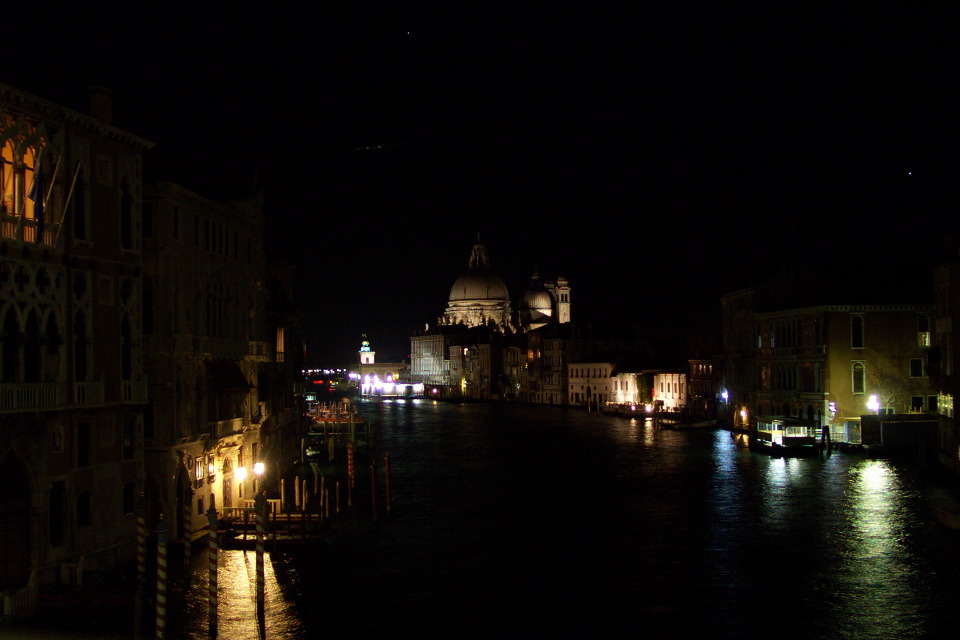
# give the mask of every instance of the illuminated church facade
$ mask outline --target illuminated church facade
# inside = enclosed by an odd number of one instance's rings
[[[411,337],[410,377],[413,382],[424,384],[426,395],[484,399],[495,398],[516,399],[529,396],[530,378],[525,374],[528,357],[527,337],[530,332],[571,323],[571,287],[565,276],[543,281],[537,271],[514,311],[505,281],[492,269],[487,246],[478,240],[472,247],[465,271],[455,281],[451,288],[445,311],[434,327],[426,326],[424,330]]]

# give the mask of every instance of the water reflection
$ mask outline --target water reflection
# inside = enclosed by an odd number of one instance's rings
[[[935,638],[956,623],[957,569],[935,571],[930,527],[915,477],[899,464],[838,453],[811,459],[774,458],[747,450],[725,432],[655,430],[651,422],[567,410],[495,405],[394,402],[362,407],[367,420],[378,426],[378,447],[390,455],[393,516],[374,525],[360,518],[344,533],[316,545],[302,545],[274,551],[267,637],[309,638],[344,633],[365,637],[403,634],[420,637],[488,635],[503,638],[575,633],[656,638]],[[240,551],[221,560],[225,594],[238,612],[236,637],[246,637],[252,610],[248,563]]]

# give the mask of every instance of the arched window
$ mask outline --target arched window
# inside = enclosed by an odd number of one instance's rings
[[[865,391],[865,365],[861,362],[855,362],[852,366],[852,392],[855,394],[863,394]]]
[[[89,341],[87,336],[86,321],[83,311],[78,311],[75,318],[74,325],[74,376],[77,381],[86,381],[88,376],[88,356],[87,352]]]
[[[88,239],[87,230],[86,190],[86,184],[83,169],[78,169],[72,192],[69,196],[71,198],[73,221],[72,225],[74,237],[79,240],[84,240]]]
[[[20,360],[19,347],[20,333],[16,313],[13,307],[8,307],[2,325],[2,335],[0,339],[2,343],[2,381],[8,383],[19,382],[19,366]]]
[[[132,333],[129,315],[125,313],[121,320],[121,380],[132,380],[133,360]]]
[[[120,210],[120,231],[121,247],[124,249],[133,249],[133,212],[131,190],[128,180],[125,177],[121,185]]]
[[[30,383],[35,383],[40,381],[42,351],[41,346],[42,340],[41,335],[40,320],[35,309],[28,314],[25,330],[24,357],[24,381]]]

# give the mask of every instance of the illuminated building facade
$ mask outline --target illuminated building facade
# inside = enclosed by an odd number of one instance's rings
[[[794,417],[809,420],[822,427],[829,426],[832,441],[859,444],[861,416],[870,413],[923,413],[936,411],[936,395],[929,378],[930,348],[929,328],[934,306],[927,304],[857,304],[772,308],[766,305],[761,289],[751,288],[729,294],[723,298],[723,334],[726,369],[723,381],[735,429],[749,431],[758,416]],[[867,407],[873,397],[877,406]]]
[[[360,393],[365,396],[400,397],[418,397],[423,394],[424,386],[422,382],[412,383],[406,380],[407,368],[404,362],[376,362],[375,353],[372,349],[369,340],[364,336],[359,353],[359,374]]]
[[[492,270],[486,246],[478,241],[472,246],[467,269],[452,285],[445,313],[434,328],[429,326],[411,338],[410,376],[413,381],[424,383],[428,393],[473,398],[500,398],[524,400],[531,397],[545,398],[539,366],[528,356],[527,336],[562,323],[569,325],[571,314],[570,284],[566,278],[560,277],[553,281],[542,281],[538,273],[534,274],[529,288],[522,297],[515,317],[511,306],[509,293],[503,279]],[[566,399],[566,370],[559,362],[556,377],[551,371],[549,396],[558,405]]]
[[[960,253],[954,248],[945,262],[934,271],[935,309],[934,321],[929,329],[936,358],[932,373],[935,386],[938,393],[938,456],[941,464],[956,473],[960,473],[960,427],[955,410],[956,398],[960,397],[960,343],[952,327],[960,327]]]
[[[84,571],[104,571],[135,560],[136,506],[144,472],[142,434],[148,384],[144,373],[141,316],[143,253],[141,242],[142,153],[153,145],[112,125],[110,95],[96,88],[91,94],[91,117],[0,83],[0,183],[3,193],[0,227],[0,473],[0,617],[28,615],[35,610],[42,588],[54,584],[79,584]]]
[[[286,268],[267,264],[262,247],[263,216],[258,197],[219,204],[171,182],[146,185],[144,202],[145,222],[144,332],[147,343],[146,364],[151,384],[145,439],[147,447],[147,493],[152,513],[164,513],[171,539],[195,538],[207,523],[206,512],[211,506],[227,516],[232,508],[247,506],[261,487],[276,491],[279,473],[292,461],[281,459],[281,451],[297,452],[296,436],[301,414],[294,380],[300,380],[302,350],[289,347],[299,343],[295,321],[284,309],[291,308],[290,274]]]

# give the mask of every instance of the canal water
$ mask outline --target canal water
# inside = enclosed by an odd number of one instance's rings
[[[954,637],[960,618],[960,534],[935,522],[934,507],[950,502],[953,494],[912,459],[879,459],[839,452],[813,459],[781,459],[746,450],[726,431],[662,431],[643,421],[568,409],[495,404],[405,402],[360,403],[364,417],[374,425],[380,470],[376,508],[358,494],[352,513],[324,540],[268,548],[266,637],[300,639],[324,637],[545,637],[549,634],[660,638],[882,638],[886,640]],[[230,550],[221,559],[221,638],[256,638],[250,568],[253,554]],[[176,610],[169,637],[207,638],[206,583],[201,564],[195,585]],[[390,495],[388,514],[383,458],[389,455]]]

